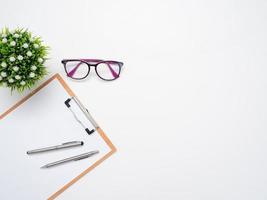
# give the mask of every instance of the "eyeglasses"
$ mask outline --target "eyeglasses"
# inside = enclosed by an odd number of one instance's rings
[[[71,78],[76,80],[80,80],[85,79],[89,74],[91,67],[95,67],[95,71],[99,78],[100,78],[106,81],[111,81],[116,79],[119,77],[123,64],[122,62],[106,60],[92,59],[63,59],[61,62],[64,66],[67,76]]]

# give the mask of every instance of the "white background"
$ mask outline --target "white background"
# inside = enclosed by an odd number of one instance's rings
[[[118,149],[117,153],[98,167],[63,194],[57,199],[64,200],[106,199],[129,200],[165,199],[202,200],[224,199],[231,200],[267,200],[267,161],[266,157],[267,149],[266,121],[267,109],[266,80],[267,32],[267,2],[263,0],[239,1],[235,0],[215,1],[193,0],[189,1],[153,0],[118,1],[98,0],[54,1],[56,0],[36,1],[1,0],[0,25],[11,27],[26,27],[38,35],[51,47],[50,60],[46,63],[51,73],[47,78],[56,72],[65,75],[60,62],[61,58],[76,58],[81,57],[111,59],[122,61],[126,64],[120,78],[113,82],[105,82],[98,79],[94,73],[85,81],[80,83],[67,81],[76,94],[91,112]],[[20,98],[16,93],[11,96],[9,90],[0,88],[0,109],[1,113]],[[4,133],[1,133],[3,141]]]

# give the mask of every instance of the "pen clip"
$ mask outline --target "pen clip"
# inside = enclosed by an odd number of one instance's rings
[[[89,157],[90,156],[92,155],[84,155],[86,156],[82,156],[78,158],[74,159],[74,161],[76,161],[84,159]]]
[[[62,143],[62,145],[72,144],[81,143],[82,145],[82,142],[78,141],[69,141],[71,142]]]
[[[76,161],[84,159],[92,156],[99,153],[99,151],[93,151],[87,154],[88,155],[81,156],[78,158],[74,159],[74,161]]]

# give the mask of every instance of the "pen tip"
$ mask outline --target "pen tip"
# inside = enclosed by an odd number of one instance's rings
[[[84,145],[84,142],[82,140],[81,145]]]
[[[43,169],[47,168],[47,166],[45,165],[39,168]]]

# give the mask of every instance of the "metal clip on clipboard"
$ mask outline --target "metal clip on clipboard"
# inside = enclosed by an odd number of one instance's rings
[[[72,113],[77,122],[81,124],[81,125],[89,135],[93,133],[98,127],[99,129],[99,126],[98,125],[90,114],[89,112],[76,97],[70,97],[72,98],[68,98],[65,102],[65,104],[69,109]],[[84,113],[85,117],[89,120],[94,127],[96,129],[91,129],[91,130],[82,123],[82,122],[77,116],[71,107],[70,103],[72,100],[76,103],[80,110]]]

